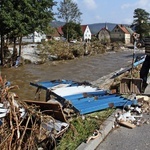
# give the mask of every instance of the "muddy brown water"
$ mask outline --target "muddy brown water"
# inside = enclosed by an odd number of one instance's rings
[[[60,61],[53,61],[55,62],[50,61],[46,63],[41,65],[29,64],[16,68],[15,67],[9,68],[2,68],[1,71],[2,77],[6,76],[7,80],[11,82],[11,85],[18,85],[19,89],[14,90],[17,95],[22,99],[34,99],[36,88],[30,85],[30,82],[44,81],[48,81],[58,79],[63,79],[79,81],[87,81],[89,82],[97,80],[99,78],[126,66],[131,65],[132,59],[132,50],[125,50],[127,51],[116,52],[112,52],[101,55],[92,56],[88,57],[78,58],[74,60]],[[141,52],[138,52],[137,55],[141,55]]]

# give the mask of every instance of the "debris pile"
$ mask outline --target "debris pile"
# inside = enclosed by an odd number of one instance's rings
[[[141,98],[137,96],[138,100],[137,98],[137,104],[133,105],[130,105],[126,107],[122,110],[118,110],[115,115],[116,121],[115,127],[116,126],[121,125],[125,126],[129,128],[135,128],[136,126],[140,126],[145,123],[148,124],[149,124],[149,120],[147,119],[145,119],[144,114],[149,114],[150,112],[150,101],[149,97],[144,96],[142,97],[141,95]]]
[[[7,150],[21,150],[28,149],[30,150],[37,149],[40,147],[44,149],[51,149],[55,147],[56,139],[58,137],[63,134],[65,129],[67,129],[69,125],[65,122],[62,122],[47,114],[40,111],[39,107],[35,105],[29,105],[23,101],[19,100],[14,92],[10,92],[11,89],[18,88],[18,86],[8,86],[8,82],[5,77],[5,79],[0,78],[0,149]]]

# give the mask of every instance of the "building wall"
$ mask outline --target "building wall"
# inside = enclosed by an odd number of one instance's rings
[[[112,43],[113,42],[118,41],[124,42],[126,44],[130,43],[130,34],[125,33],[118,28],[114,28],[110,34],[111,38]]]
[[[131,43],[131,35],[129,34],[125,34],[125,44],[127,44]]]
[[[110,42],[110,33],[106,30],[101,30],[98,34],[98,38],[102,44],[104,42],[107,43],[105,42]]]
[[[22,42],[36,42],[34,43],[39,42],[40,42],[44,39],[45,40],[46,39],[46,35],[41,33],[39,33],[35,31],[34,34],[31,34],[27,36],[22,38]]]

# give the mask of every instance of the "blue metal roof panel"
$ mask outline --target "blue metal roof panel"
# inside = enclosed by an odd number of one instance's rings
[[[142,59],[136,62],[134,62],[133,66],[135,67],[139,65],[144,62],[145,58]]]
[[[66,100],[70,100],[73,101],[75,98],[75,100],[79,100],[87,97],[93,97],[105,95],[107,94],[107,91],[101,90],[100,90],[93,92],[89,92],[77,94],[65,96],[62,97],[65,98]]]
[[[88,94],[91,96],[89,97],[83,97],[83,95],[81,94],[69,96],[63,97],[66,101],[69,101],[72,105],[73,106],[78,110],[80,114],[85,114],[90,113],[101,110],[111,107],[109,106],[112,105],[115,107],[120,107],[126,105],[131,105],[133,102],[130,100],[114,94],[107,94],[105,93],[104,95],[104,92],[100,92],[98,96],[98,92],[95,92],[96,95],[93,94],[92,96],[87,92],[87,96]]]
[[[69,80],[55,80],[53,81],[39,82],[35,84],[34,83],[30,83],[30,84],[39,88],[42,88],[46,90],[50,89],[50,90],[54,88],[55,87],[57,87],[57,90],[52,90],[53,93],[60,98],[60,102],[62,99],[65,103],[65,101],[69,101],[75,109],[76,110],[81,114],[85,114],[90,113],[108,108],[113,105],[115,107],[121,107],[125,105],[131,105],[133,102],[130,100],[122,97],[118,95],[112,94],[107,94],[109,93],[105,90],[101,90],[88,85],[89,86],[83,85],[80,83]],[[66,84],[65,87],[61,88],[58,86],[62,84]]]

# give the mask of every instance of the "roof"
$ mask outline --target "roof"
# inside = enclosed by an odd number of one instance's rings
[[[131,34],[129,32],[124,25],[117,25],[124,33],[129,34]]]
[[[126,27],[126,28],[131,35],[135,32],[129,27]]]
[[[95,24],[90,24],[88,25],[92,34],[93,35],[97,35],[98,32],[103,28],[107,26],[107,29],[111,32],[113,29],[117,24],[111,23],[99,23]]]
[[[51,36],[56,37],[60,36],[60,35],[57,30],[57,28],[54,28],[52,34],[50,34]]]
[[[61,26],[57,28],[58,33],[61,35],[63,35],[62,26]]]
[[[59,36],[63,35],[62,27],[56,27],[58,28],[53,28],[53,30],[51,34],[47,34],[47,36],[59,37]]]
[[[69,80],[55,80],[53,81],[47,81],[35,83],[29,83],[32,85],[38,87],[36,88],[41,88],[46,90],[50,90],[50,93],[57,97],[57,99],[60,103],[65,104],[68,102],[71,104],[75,111],[81,115],[90,113],[101,110],[111,107],[119,107],[127,105],[131,105],[133,102],[130,100],[122,97],[118,95],[113,94],[109,94],[106,90],[102,90],[96,87],[91,87],[93,86],[87,83],[81,83]]]
[[[105,30],[105,31],[110,32],[105,26],[104,28],[103,28],[98,32]]]
[[[84,33],[87,27],[87,25],[81,25],[81,29],[83,33]]]

